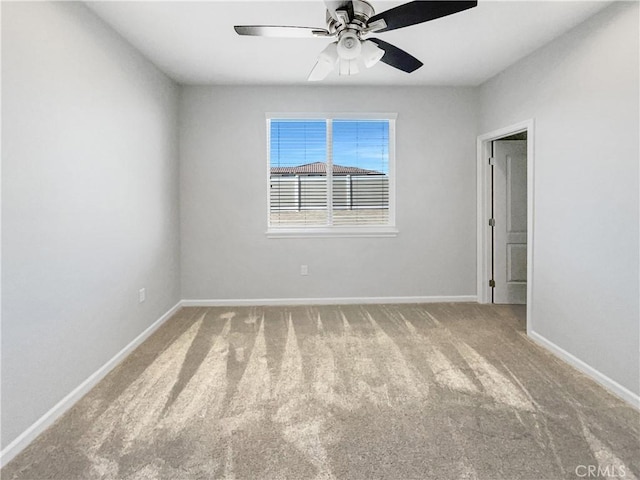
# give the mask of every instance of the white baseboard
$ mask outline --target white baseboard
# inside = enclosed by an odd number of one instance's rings
[[[86,394],[118,364],[181,308],[183,302],[179,302],[169,310],[102,366],[92,374],[8,445],[0,453],[0,468],[3,467],[44,431]]]
[[[299,305],[337,305],[360,304],[392,304],[425,303],[476,302],[478,296],[474,295],[466,296],[427,296],[393,297],[346,297],[324,298],[293,298],[259,299],[190,299],[182,300],[182,306],[187,307],[214,307],[218,306],[222,307],[239,306],[276,306]]]
[[[630,404],[640,411],[640,396],[636,394],[586,363],[534,331],[532,331],[527,334],[531,339],[564,361],[588,376],[617,396]]]

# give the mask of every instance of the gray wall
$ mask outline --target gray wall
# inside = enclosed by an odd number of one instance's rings
[[[179,256],[177,134],[177,87],[78,2],[2,3],[2,447],[9,443],[179,301]],[[138,288],[147,288],[147,302],[138,305]]]
[[[477,97],[475,88],[223,87],[186,87],[182,89],[180,117],[182,277],[183,299],[257,299],[475,295],[475,143],[477,119]],[[397,223],[400,233],[396,238],[267,239],[267,182],[265,112],[355,112],[360,111],[397,112]],[[309,265],[309,277],[300,277],[300,264]]]
[[[601,13],[486,83],[481,89],[481,134],[531,118],[535,118],[535,186],[533,315],[535,320],[534,331],[636,394],[639,393],[639,191],[639,97],[638,4],[617,2]]]

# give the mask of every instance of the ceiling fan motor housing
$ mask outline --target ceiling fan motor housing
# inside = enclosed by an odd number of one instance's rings
[[[368,21],[375,13],[374,8],[367,2],[363,0],[349,0],[344,2],[344,6],[336,8],[336,12],[337,18],[334,18],[329,10],[327,10],[327,28],[331,34],[339,34],[346,29],[351,29],[359,32],[366,27]]]
[[[373,16],[375,12],[374,8],[367,2],[363,0],[352,0],[353,10],[353,17],[350,22],[357,24],[362,27],[365,27],[369,18]]]

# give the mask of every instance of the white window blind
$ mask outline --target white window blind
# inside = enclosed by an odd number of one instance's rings
[[[389,221],[389,122],[378,120],[369,121],[355,120],[334,120],[333,125],[333,176],[332,219],[334,225],[388,225]]]
[[[392,202],[393,119],[362,119],[340,118],[312,119],[296,118],[268,118],[269,222],[269,229],[313,229],[338,230],[347,227],[393,227]]]
[[[327,175],[320,173],[321,168],[314,169],[327,160],[327,126],[324,120],[284,120],[271,120],[270,134],[270,225],[289,226],[324,225],[328,224],[327,193]]]

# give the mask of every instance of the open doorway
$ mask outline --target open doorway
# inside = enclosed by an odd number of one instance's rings
[[[491,232],[491,273],[490,284],[492,303],[499,304],[526,305],[527,232],[527,131],[491,141],[492,153],[490,167],[491,208],[492,214],[489,227]]]
[[[526,305],[527,328],[529,332],[532,324],[531,309],[533,242],[533,120],[482,135],[478,139],[478,302],[515,305]]]

